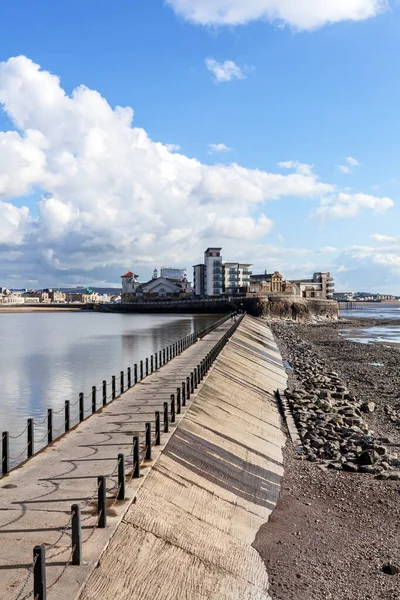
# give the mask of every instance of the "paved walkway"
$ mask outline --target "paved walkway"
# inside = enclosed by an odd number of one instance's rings
[[[286,376],[278,350],[268,327],[260,320],[246,317],[223,350],[188,412],[139,491],[135,504],[131,505],[102,557],[98,568],[94,570],[80,596],[80,600],[247,600],[270,600],[268,593],[268,577],[264,563],[252,545],[259,529],[267,520],[277,501],[283,469],[282,450],[285,440],[274,395],[275,390],[286,385]]]
[[[176,426],[170,425],[170,433],[161,435],[161,445],[153,449],[153,462],[144,462],[141,479],[132,479],[127,487],[126,500],[114,502],[117,486],[116,477],[108,479],[107,529],[96,528],[97,476],[116,472],[118,453],[123,452],[128,456],[131,452],[133,435],[140,435],[143,444],[145,422],[150,421],[154,424],[155,410],[162,411],[163,404],[219,340],[232,324],[229,320],[157,371],[132,388],[102,410],[95,414],[54,444],[0,481],[0,599],[11,600],[32,597],[32,578],[27,570],[32,564],[32,552],[35,545],[42,544],[46,546],[46,570],[49,600],[53,598],[68,600],[74,598],[95,564],[143,482],[150,469],[170,438]],[[71,543],[69,532],[71,505],[75,503],[82,505],[84,565],[65,568],[71,556]],[[201,388],[201,383],[191,402]]]

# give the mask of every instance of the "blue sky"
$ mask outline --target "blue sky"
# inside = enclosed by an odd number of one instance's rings
[[[0,6],[0,189],[0,285],[33,287],[62,284],[115,284],[128,267],[145,278],[161,264],[189,266],[199,262],[207,245],[222,245],[224,258],[253,261],[254,271],[279,269],[289,278],[328,268],[335,274],[338,289],[373,290],[400,294],[400,273],[398,113],[399,99],[400,9],[397,3],[377,0],[332,0],[326,10],[313,0],[132,0],[117,1],[91,0],[57,3],[46,1],[15,0]],[[132,125],[127,110],[122,118],[117,105],[134,109]]]

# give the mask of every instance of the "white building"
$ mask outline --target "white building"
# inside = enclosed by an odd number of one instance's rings
[[[223,294],[238,294],[245,288],[250,287],[250,278],[251,272],[249,269],[251,263],[243,263],[223,261],[221,253],[222,248],[218,247],[209,247],[204,254],[204,264],[194,265],[194,293],[198,295],[219,296]]]
[[[132,295],[135,295],[135,293],[140,284],[139,285],[138,279],[138,275],[133,274],[132,272],[128,271],[125,275],[121,276],[122,282],[121,302],[127,302]]]

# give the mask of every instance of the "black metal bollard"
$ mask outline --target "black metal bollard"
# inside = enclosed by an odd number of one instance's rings
[[[164,433],[168,433],[169,431],[169,421],[168,406],[168,402],[164,402],[163,420],[164,422]]]
[[[155,445],[160,445],[161,441],[161,436],[160,417],[160,413],[159,411],[155,411]]]
[[[98,476],[98,528],[105,528],[107,520],[106,501],[106,476]]]
[[[146,356],[145,362],[146,368],[146,378],[149,374],[149,360]]]
[[[45,559],[45,547],[39,545],[34,547],[33,552],[33,576],[34,580],[33,585],[33,596],[34,600],[46,600],[46,582]]]
[[[8,473],[9,471],[9,432],[3,432],[2,435],[2,473],[3,475]]]
[[[125,498],[125,458],[123,453],[119,453],[121,454],[118,454],[118,490],[117,499],[120,500],[124,500]]]
[[[133,472],[132,477],[137,478],[141,477],[140,476],[140,465],[139,444],[139,436],[134,436],[133,439]]]
[[[181,412],[181,391],[180,387],[177,387],[176,396],[177,410],[177,414],[180,414]]]
[[[154,356],[155,360],[155,370],[159,369],[158,368],[158,353],[156,352]]]
[[[48,409],[47,412],[47,440],[48,444],[51,444],[53,440],[53,409]]]
[[[194,393],[194,376],[193,372],[191,372],[190,377],[190,392],[193,393]]]
[[[195,367],[193,372],[194,374],[194,385],[196,389],[198,386],[197,369],[197,367]]]
[[[70,403],[67,399],[67,401],[65,401],[65,432],[68,432],[70,428]]]
[[[159,366],[161,369],[162,363],[162,352],[160,349],[159,354]]]
[[[112,376],[112,400],[115,400],[116,396],[116,377],[114,376]]]
[[[201,380],[201,367],[199,364],[197,367],[197,383],[199,384]]]
[[[154,371],[154,359],[153,355],[151,355],[150,360],[150,372],[153,373]]]
[[[186,396],[189,401],[190,398],[190,380],[189,376],[187,376],[186,381]]]
[[[162,351],[163,357],[163,363],[161,364],[165,365],[166,361],[166,352],[165,347]]]
[[[91,405],[92,403],[92,413],[93,415],[96,411],[97,407],[96,389],[96,386],[92,386]]]
[[[131,367],[128,367],[127,372],[128,381],[127,386],[128,384],[128,388],[129,390],[132,386],[131,379]]]
[[[134,365],[134,384],[135,386],[138,382],[138,368],[136,362]]]
[[[186,407],[186,387],[185,382],[182,382],[182,389],[181,393],[182,397],[182,406]]]
[[[140,364],[140,380],[144,379],[143,378],[143,362],[141,359]]]
[[[28,458],[32,457],[34,453],[34,419],[30,417],[27,421],[28,425],[27,430],[27,454]]]
[[[121,371],[120,374],[120,395],[123,394],[124,390],[124,371]]]
[[[151,424],[152,423],[148,422],[145,425],[145,445],[146,443],[145,452],[145,459],[147,460],[151,460],[152,445],[151,440]]]
[[[104,380],[102,382],[102,401],[103,407],[106,406],[107,402],[107,382],[108,381]]]
[[[82,548],[81,519],[80,506],[74,503],[71,507],[72,520],[71,527],[72,558],[71,561],[72,565],[77,566],[81,564]]]
[[[175,423],[175,395],[173,394],[171,394],[171,423]]]
[[[84,419],[84,395],[85,394],[81,393],[79,395],[79,419],[81,423]]]

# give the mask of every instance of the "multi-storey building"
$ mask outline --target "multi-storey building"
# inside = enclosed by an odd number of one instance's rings
[[[330,272],[315,272],[312,278],[308,279],[291,280],[300,296],[308,298],[314,298],[333,299],[334,289],[334,280],[331,276]]]
[[[251,273],[249,269],[250,263],[227,262],[222,260],[221,247],[209,247],[204,254],[204,264],[199,264],[194,266],[194,293],[198,295],[219,296],[223,294],[237,294],[249,287]]]

